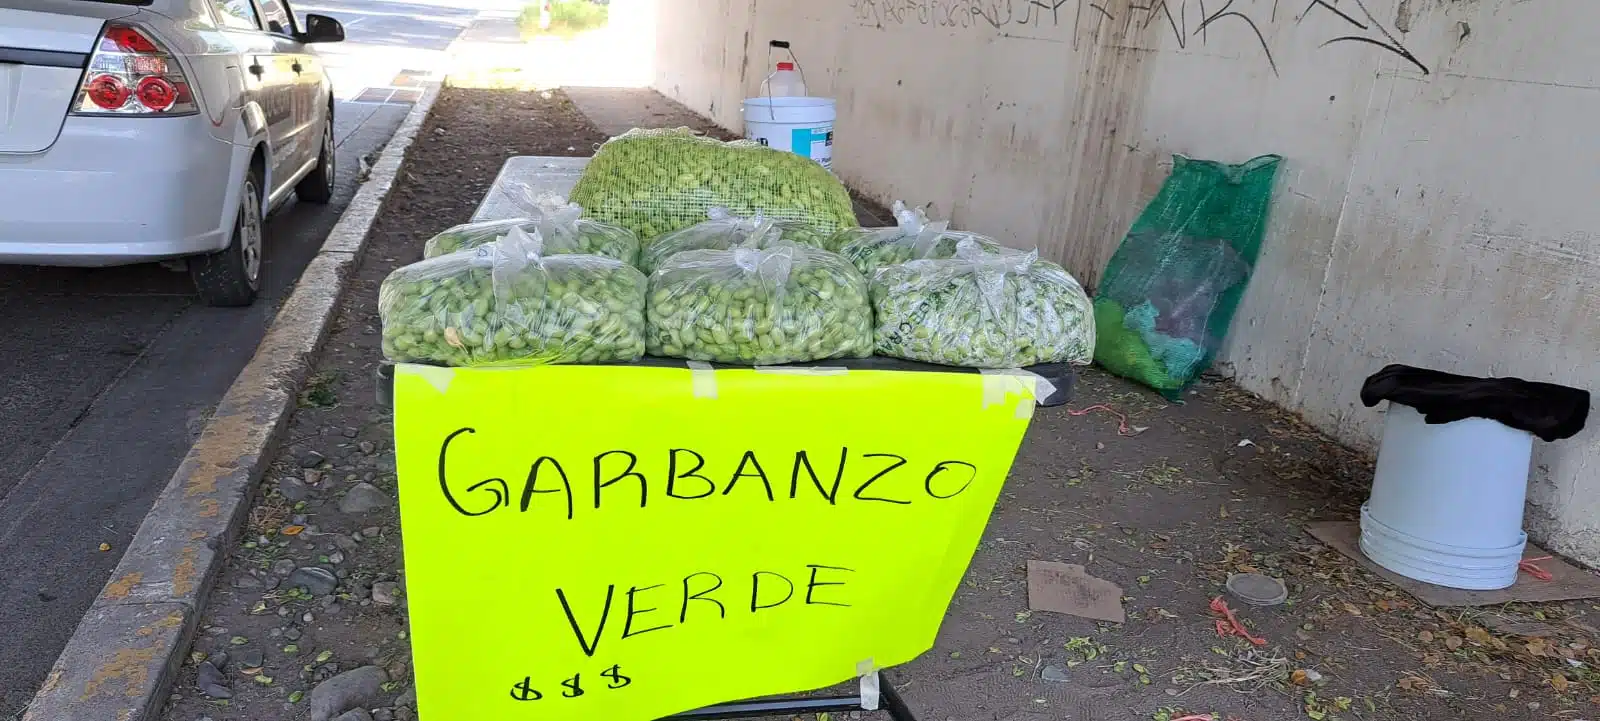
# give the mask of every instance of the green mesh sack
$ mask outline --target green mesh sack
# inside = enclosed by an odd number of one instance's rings
[[[803,225],[790,221],[775,221],[758,214],[752,218],[732,215],[727,209],[718,207],[708,211],[709,219],[689,227],[667,233],[652,240],[641,253],[638,268],[649,276],[668,259],[679,253],[691,250],[725,250],[737,247],[764,249],[785,242],[822,249],[827,237],[818,234]]]
[[[1280,156],[1266,155],[1235,166],[1174,156],[1174,169],[1156,197],[1147,205],[1108,264],[1093,304],[1098,334],[1093,359],[1109,372],[1144,383],[1174,400],[1210,364],[1224,340],[1259,253]]]
[[[466,251],[443,255],[396,269],[380,285],[378,305],[382,326],[382,349],[388,360],[452,366],[528,365],[638,360],[645,350],[644,309],[647,280],[636,268],[617,260],[587,254],[541,255],[539,236],[513,227],[503,239]]]
[[[701,222],[712,207],[724,207],[737,216],[761,215],[777,221],[795,221],[827,236],[842,228],[857,226],[849,194],[844,185],[823,166],[807,158],[745,140],[726,143],[694,134],[688,127],[671,130],[632,130],[603,144],[584,170],[570,196],[595,219],[627,228],[645,240]]]
[[[636,263],[639,250],[639,238],[629,230],[583,217],[583,207],[551,194],[529,200],[527,217],[460,224],[441,232],[426,242],[424,249],[424,259],[451,253],[470,250],[505,237],[512,228],[519,228],[526,233],[538,232],[543,242],[542,255],[581,254],[597,255],[631,264]]]
[[[853,228],[841,230],[828,240],[827,247],[849,259],[870,282],[878,268],[914,260],[954,258],[959,241],[969,240],[985,253],[1001,253],[1006,249],[993,239],[974,233],[948,230],[948,221],[930,221],[922,209],[909,209],[898,199],[892,206],[896,226],[876,228]]]

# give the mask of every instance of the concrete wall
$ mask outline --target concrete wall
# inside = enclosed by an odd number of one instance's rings
[[[957,225],[1035,245],[1092,285],[1127,227],[1160,185],[1175,153],[1235,163],[1268,152],[1285,155],[1264,252],[1220,364],[1242,384],[1351,443],[1370,446],[1381,427],[1380,414],[1359,405],[1360,381],[1387,363],[1401,362],[1478,375],[1513,375],[1600,390],[1600,119],[1600,2],[1570,0],[1086,0],[660,0],[655,88],[731,128],[740,128],[739,100],[759,93],[769,39],[793,41],[812,93],[839,99],[835,168],[846,181],[880,200],[931,201]],[[1538,447],[1530,487],[1528,525],[1536,538],[1594,565],[1600,558],[1600,417],[1579,438]]]

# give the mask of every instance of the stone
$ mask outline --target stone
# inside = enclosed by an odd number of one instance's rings
[[[233,587],[239,589],[260,589],[263,584],[259,579],[249,575],[246,575],[233,579],[230,584]]]
[[[373,711],[372,716],[373,721],[394,721],[394,715],[392,710],[388,708],[380,708]]]
[[[323,568],[311,566],[296,568],[286,580],[286,584],[291,587],[302,587],[314,595],[326,595],[331,593],[338,587],[338,578],[330,571]]]
[[[399,584],[395,582],[379,582],[372,585],[372,599],[374,603],[388,606],[395,605],[398,601]]]
[[[304,483],[306,486],[313,487],[318,485],[324,480],[325,472],[314,469],[306,469],[304,473]]]
[[[312,469],[318,467],[326,461],[326,457],[318,451],[313,450],[309,450],[299,454],[298,461],[303,469]]]
[[[224,650],[218,650],[208,656],[206,661],[211,664],[217,669],[226,669],[230,657],[228,652]]]
[[[339,510],[343,513],[357,515],[391,507],[394,501],[387,493],[368,483],[360,482],[351,487],[339,504]]]
[[[370,455],[376,451],[376,444],[370,441],[363,441],[358,445],[363,454]]]
[[[381,535],[382,531],[381,527],[375,526],[363,528],[361,532],[366,539],[373,539],[377,538]]]
[[[277,487],[278,493],[291,502],[297,502],[306,500],[309,495],[309,490],[304,482],[299,479],[292,478],[288,478],[280,481]]]
[[[333,542],[335,546],[343,552],[352,553],[359,547],[358,541],[349,536],[345,536],[341,534],[334,537]]]
[[[343,563],[345,559],[343,552],[339,551],[331,552],[328,557],[330,563],[337,565]]]
[[[415,708],[417,700],[415,686],[410,686],[400,696],[395,699],[394,706],[401,707],[406,707]]]
[[[228,699],[232,697],[231,689],[226,684],[226,677],[209,659],[198,666],[196,682],[196,688],[207,697],[214,699]]]
[[[292,573],[296,569],[296,565],[294,561],[289,559],[279,559],[272,564],[271,569],[274,574],[286,576]]]
[[[238,663],[242,669],[254,669],[261,668],[264,663],[264,655],[262,651],[258,649],[243,649],[239,651]]]
[[[334,721],[374,721],[374,716],[363,709],[353,709],[335,718]]]
[[[1045,681],[1054,683],[1067,682],[1070,678],[1065,670],[1058,666],[1054,665],[1046,665],[1041,670],[1041,679]]]
[[[285,629],[283,633],[284,638],[293,641],[299,640],[302,636],[302,632],[297,628],[292,626]]]
[[[317,684],[309,694],[310,721],[332,721],[336,715],[358,708],[378,705],[382,700],[383,686],[388,680],[388,674],[379,666],[363,666],[331,677]]]
[[[347,438],[356,438],[359,433],[359,429],[347,427],[342,430],[342,435]]]

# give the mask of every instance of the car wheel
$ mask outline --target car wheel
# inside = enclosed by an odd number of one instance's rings
[[[262,266],[263,244],[263,212],[260,171],[252,167],[246,175],[240,193],[240,204],[230,244],[222,251],[189,259],[188,266],[196,289],[203,301],[211,306],[234,307],[251,305],[259,291]]]
[[[330,112],[324,127],[322,142],[316,167],[296,185],[296,195],[300,201],[326,205],[332,200],[336,176],[333,120]]]

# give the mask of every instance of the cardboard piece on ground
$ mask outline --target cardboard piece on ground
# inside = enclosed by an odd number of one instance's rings
[[[1318,522],[1307,524],[1306,529],[1311,535],[1426,603],[1436,607],[1497,605],[1509,602],[1539,602],[1584,599],[1600,597],[1600,577],[1556,558],[1539,561],[1538,565],[1553,575],[1552,581],[1541,581],[1526,573],[1519,573],[1516,583],[1509,588],[1492,591],[1473,591],[1449,588],[1407,578],[1379,566],[1364,555],[1359,548],[1359,522]],[[1529,542],[1522,558],[1537,558],[1551,554]]]
[[[1125,613],[1122,604],[1122,589],[1114,583],[1088,575],[1082,565],[1030,560],[1027,565],[1028,579],[1028,601],[1030,609],[1062,613],[1091,619],[1120,623],[1125,622]]]

